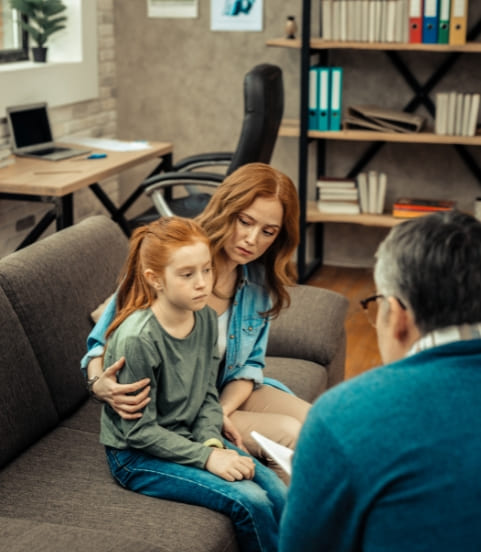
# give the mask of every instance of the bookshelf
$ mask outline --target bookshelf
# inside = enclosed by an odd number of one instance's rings
[[[481,146],[481,134],[472,137],[464,136],[440,135],[430,132],[408,133],[403,134],[371,131],[353,130],[342,130],[338,132],[326,131],[310,131],[308,133],[308,137],[314,139],[319,139],[349,141],[362,141],[371,142],[376,141],[387,142],[410,143],[438,144],[451,145],[455,144],[475,146]],[[284,119],[279,131],[279,136],[299,138],[300,134],[300,125],[299,120]]]
[[[308,144],[316,141],[316,171],[318,176],[325,175],[326,145],[327,140],[366,142],[369,146],[345,176],[349,178],[356,177],[386,143],[413,143],[453,146],[467,167],[481,185],[481,170],[466,146],[481,146],[481,134],[473,137],[437,135],[430,131],[406,134],[355,130],[327,131],[308,131],[308,76],[312,56],[316,55],[320,65],[328,65],[328,55],[331,50],[373,50],[383,52],[413,92],[413,96],[403,107],[403,111],[414,112],[421,104],[434,117],[435,107],[430,94],[442,77],[448,73],[462,55],[481,53],[481,42],[475,41],[481,32],[481,17],[467,34],[467,43],[460,45],[388,42],[360,42],[327,40],[311,36],[311,0],[302,0],[302,33],[300,39],[273,38],[266,41],[268,47],[295,49],[300,51],[300,116],[298,120],[284,120],[278,135],[298,139],[298,187],[300,203],[300,241],[297,257],[299,281],[304,282],[322,263],[323,224],[331,222],[390,228],[403,220],[387,215],[344,215],[319,213],[315,201],[308,201]],[[422,85],[399,55],[402,51],[407,51],[450,54],[442,56],[442,60]],[[307,228],[315,224],[315,259],[308,265],[306,258],[307,244]]]

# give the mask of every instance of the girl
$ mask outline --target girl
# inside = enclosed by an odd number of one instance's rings
[[[226,450],[221,433],[223,415],[216,388],[219,358],[217,348],[217,316],[206,304],[213,286],[212,262],[209,239],[194,221],[174,217],[161,219],[135,231],[117,295],[116,316],[107,331],[105,362],[107,366],[122,355],[125,359],[125,366],[119,374],[119,383],[128,384],[147,377],[150,382],[150,401],[145,406],[141,418],[125,419],[106,403],[102,411],[100,440],[106,447],[108,462],[113,476],[122,486],[143,494],[204,506],[224,513],[232,518],[241,550],[250,551],[277,551],[278,525],[285,500],[286,487],[270,470],[233,446]]]
[[[207,207],[198,219],[211,241],[216,268],[217,282],[207,303],[217,312],[222,361],[217,383],[224,416],[224,434],[239,446],[245,446],[250,453],[266,462],[287,482],[289,478],[264,453],[249,433],[255,430],[284,445],[294,449],[300,428],[310,407],[308,403],[296,397],[278,382],[264,379],[263,374],[270,319],[278,314],[290,302],[286,287],[295,283],[296,275],[291,259],[299,241],[298,219],[299,206],[296,188],[289,178],[269,165],[254,162],[241,167],[228,176],[215,192]],[[149,399],[148,379],[143,379],[129,386],[121,386],[115,377],[122,366],[120,358],[102,374],[101,354],[103,349],[105,331],[113,316],[116,304],[112,301],[89,336],[87,344],[89,351],[82,361],[83,368],[87,368],[93,392],[126,419],[136,418]]]

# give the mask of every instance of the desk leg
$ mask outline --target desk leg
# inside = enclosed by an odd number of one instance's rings
[[[107,195],[102,189],[98,183],[89,185],[89,187],[101,202],[111,215],[112,219],[120,226],[127,237],[130,237],[131,233],[130,225],[129,224],[123,215],[110,199]]]
[[[56,225],[57,231],[61,230],[69,226],[73,226],[73,194],[71,193],[59,198],[55,198],[56,214]]]
[[[35,242],[57,217],[56,209],[51,209],[53,210],[48,211],[31,231],[17,247],[15,250],[17,251]]]

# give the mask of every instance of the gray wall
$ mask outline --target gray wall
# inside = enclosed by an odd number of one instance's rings
[[[120,138],[173,141],[175,158],[199,152],[233,149],[237,141],[242,115],[242,77],[255,63],[266,62],[279,64],[284,72],[286,99],[285,117],[299,117],[299,50],[268,48],[264,42],[269,38],[282,36],[286,15],[294,15],[300,23],[302,1],[264,0],[264,30],[260,32],[210,32],[210,0],[199,0],[200,16],[196,19],[147,19],[145,0],[114,3],[114,9],[118,102],[118,129]],[[415,145],[387,144],[367,168],[388,172],[387,205],[400,195],[457,199],[460,208],[472,211],[474,197],[481,194],[481,189],[452,147]],[[383,52],[340,51],[331,53],[331,63],[344,66],[344,106],[353,103],[374,103],[399,110],[411,97],[411,91],[392,67]],[[340,224],[325,225],[325,261],[331,265],[370,266],[375,248],[385,230]],[[466,54],[435,90],[481,91],[480,54]],[[368,144],[355,142],[328,143],[328,173],[333,176],[344,176]],[[297,139],[279,138],[272,163],[297,182]],[[421,83],[445,54],[402,53]],[[470,2],[470,22],[481,15],[481,4]],[[314,149],[312,147],[310,195],[314,199]],[[470,148],[470,152],[481,162],[481,148]],[[125,192],[132,186],[130,177],[121,184]],[[318,2],[313,0],[314,16]]]

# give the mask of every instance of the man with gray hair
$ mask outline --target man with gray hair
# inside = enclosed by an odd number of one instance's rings
[[[481,551],[481,223],[472,217],[458,212],[446,212],[409,220],[394,227],[377,250],[374,275],[377,293],[361,302],[367,313],[374,314],[379,347],[385,365],[339,385],[319,398],[311,409],[300,435],[293,459],[293,473],[281,525],[280,551],[379,552],[464,552]]]

